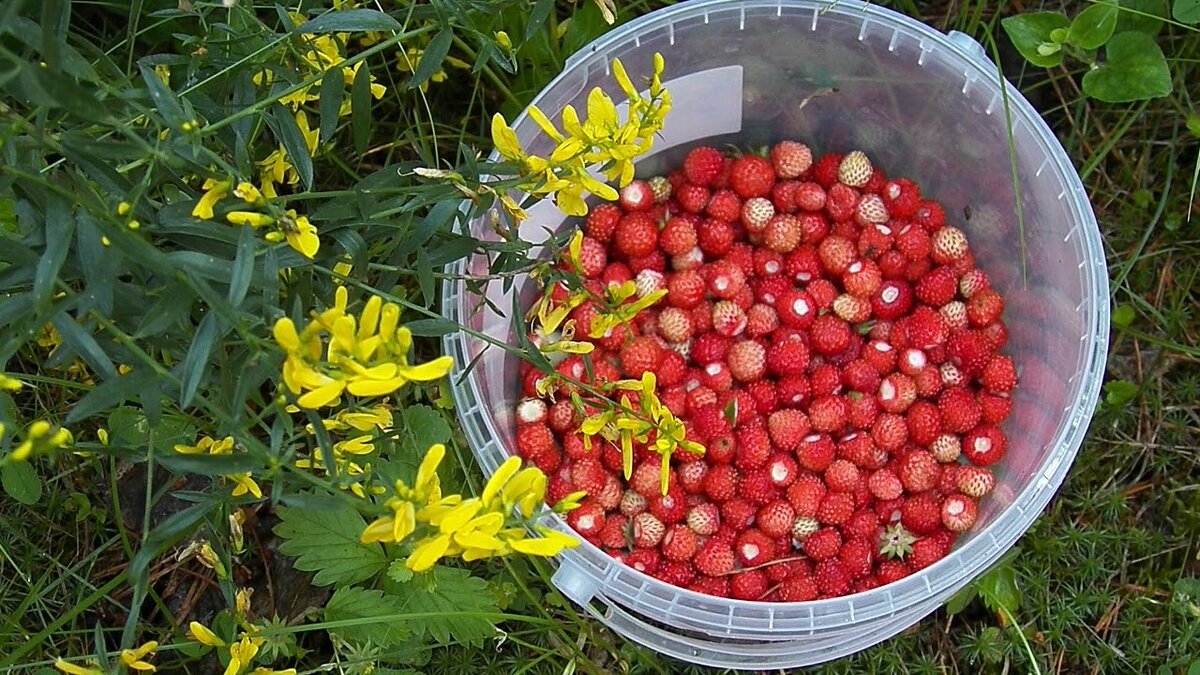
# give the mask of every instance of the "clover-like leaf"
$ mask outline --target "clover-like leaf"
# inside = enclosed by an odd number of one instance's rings
[[[1061,49],[1049,50],[1044,46],[1055,45],[1060,41],[1053,38],[1052,33],[1059,29],[1068,29],[1071,22],[1065,15],[1057,12],[1035,12],[1009,17],[1002,20],[1002,26],[1017,49],[1032,65],[1047,68],[1059,65],[1063,57]]]
[[[1169,95],[1173,89],[1170,72],[1164,55],[1154,39],[1144,33],[1126,32],[1114,35],[1105,46],[1105,63],[1086,73],[1081,84],[1085,94],[1100,101],[1118,103],[1157,98]]]

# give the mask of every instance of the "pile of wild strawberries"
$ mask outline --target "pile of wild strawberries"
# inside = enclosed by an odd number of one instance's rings
[[[696,147],[670,176],[634,181],[620,191],[619,203],[596,206],[585,219],[579,257],[586,287],[600,300],[606,286],[635,279],[639,297],[665,287],[666,297],[598,340],[587,337],[601,304],[590,300],[572,310],[576,340],[592,340],[595,352],[559,361],[557,371],[572,379],[597,384],[655,373],[659,398],[686,425],[688,438],[706,445],[706,454],[674,453],[667,494],[660,491],[660,456],[638,445],[632,478],[623,480],[621,450],[601,437],[587,450],[579,429],[585,414],[566,395],[538,397],[536,385],[543,373],[525,365],[522,398],[517,405],[517,453],[549,474],[548,502],[582,490],[589,495],[566,519],[579,534],[625,564],[670,584],[715,596],[794,603],[861,592],[898,580],[945,557],[959,535],[974,526],[979,502],[995,485],[991,467],[1005,455],[1006,436],[999,426],[1009,413],[1017,375],[1012,358],[1000,353],[1007,340],[1002,298],[976,264],[963,231],[947,224],[943,208],[905,178],[889,179],[860,151],[814,157],[804,143],[783,140],[764,153],[729,156],[711,147]]]

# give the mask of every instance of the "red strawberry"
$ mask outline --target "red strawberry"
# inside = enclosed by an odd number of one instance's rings
[[[911,532],[918,535],[932,534],[942,527],[941,513],[941,506],[937,498],[929,493],[922,493],[911,497],[905,500],[901,507],[901,521],[904,527]]]
[[[700,544],[696,533],[683,524],[675,524],[668,528],[662,539],[660,547],[664,558],[668,560],[681,562],[691,559]]]
[[[689,495],[703,494],[705,482],[709,468],[708,463],[703,461],[681,461],[677,466],[678,482],[683,491]],[[687,453],[683,453],[685,455],[680,458],[686,460],[697,456]]]
[[[778,316],[775,309],[767,304],[755,304],[746,312],[747,318],[746,334],[751,337],[762,337],[772,334],[779,326]]]
[[[996,482],[994,475],[990,470],[972,465],[960,466],[958,473],[957,488],[964,494],[975,499],[979,499],[991,492]]]
[[[735,468],[727,464],[712,466],[704,478],[704,493],[714,502],[719,504],[728,500],[735,495],[739,478],[739,474]]]
[[[883,468],[873,473],[868,480],[868,486],[872,494],[877,498],[883,500],[888,500],[898,498],[903,492],[904,486],[900,479],[894,472],[889,469]]]
[[[750,528],[740,533],[733,546],[734,552],[738,559],[744,566],[752,567],[769,562],[775,558],[775,544],[772,538],[758,529]]]
[[[854,150],[844,156],[838,166],[838,179],[842,184],[852,187],[862,187],[870,180],[873,169],[870,161],[864,153],[858,150]]]
[[[817,317],[813,322],[810,332],[811,346],[814,352],[825,355],[836,355],[846,350],[850,343],[852,332],[847,322],[835,316],[826,314]]]
[[[921,446],[930,446],[940,435],[942,426],[940,413],[937,406],[927,401],[917,401],[907,410],[906,419],[909,439],[914,443]]]
[[[770,162],[762,157],[755,155],[745,155],[733,161],[729,180],[730,185],[736,193],[744,199],[755,197],[765,197],[769,195],[776,179],[775,172]]]
[[[517,452],[521,457],[526,458],[558,452],[559,447],[552,431],[547,425],[540,423],[519,426],[516,437]]]
[[[841,525],[847,522],[854,512],[855,508],[855,501],[854,497],[845,493],[827,492],[823,498],[817,512],[816,517],[820,523],[828,525]]]
[[[869,429],[877,418],[880,412],[879,404],[874,396],[861,395],[857,392],[852,392],[847,398],[847,405],[848,411],[847,420],[850,425],[857,429]],[[861,461],[853,460],[860,465],[864,465]]]
[[[589,539],[593,539],[599,536],[605,525],[605,514],[602,508],[597,504],[585,501],[577,508],[567,514],[567,523],[582,536]]]
[[[804,413],[798,410],[787,409],[774,411],[768,418],[767,426],[771,441],[777,448],[784,450],[797,450],[811,428],[810,421]],[[802,458],[800,464],[805,464]]]
[[[913,571],[902,561],[896,560],[881,562],[876,575],[881,585],[884,585],[898,581],[910,575]]]
[[[853,463],[844,459],[836,459],[829,465],[824,473],[824,479],[829,489],[836,492],[853,492],[858,489],[860,478],[859,468]]]
[[[810,399],[811,389],[809,381],[802,375],[791,375],[781,377],[775,385],[776,408],[800,408]]]
[[[736,233],[730,223],[713,219],[708,219],[697,229],[698,239],[698,246],[705,256],[716,258],[726,255],[732,247],[736,237]]]
[[[834,230],[839,236],[853,238],[856,233],[856,224],[853,220],[856,214],[861,195],[857,189],[838,183],[828,189],[826,199],[825,212],[836,225]]]
[[[890,213],[896,218],[906,219],[911,217],[916,211],[921,199],[920,191],[917,185],[909,180],[901,178],[888,181],[883,187],[881,194]]]
[[[744,600],[759,600],[766,595],[769,589],[767,578],[760,570],[749,570],[733,575],[730,581],[730,596],[735,599]]]
[[[623,214],[620,208],[613,204],[600,204],[590,210],[585,221],[584,228],[586,235],[602,243],[609,243]]]
[[[915,571],[928,567],[945,557],[949,552],[949,546],[936,537],[923,537],[914,543],[912,552],[907,559],[908,566]]]
[[[786,500],[778,499],[760,508],[756,516],[755,524],[762,533],[772,538],[781,538],[791,533],[795,515],[793,507]]]
[[[817,304],[808,292],[801,290],[786,290],[778,297],[775,306],[779,318],[783,325],[799,329],[809,328],[817,317]]]
[[[979,396],[979,402],[981,410],[981,420],[990,424],[998,424],[1007,419],[1011,411],[1012,405],[1012,400],[1006,393],[995,394],[988,392],[981,392]]]
[[[712,539],[701,545],[695,555],[693,562],[698,572],[705,575],[714,576],[726,575],[733,571],[736,563],[734,552],[732,547],[728,542]]]
[[[815,578],[807,575],[796,575],[788,577],[781,582],[777,590],[781,602],[807,602],[819,598],[819,590]]]
[[[977,506],[974,500],[964,495],[954,494],[949,496],[942,502],[941,517],[943,525],[952,532],[964,532],[968,530],[974,525],[977,515]]]
[[[990,359],[980,375],[980,384],[990,392],[1008,392],[1013,390],[1017,383],[1016,370],[1012,359],[1005,355],[995,355]]]
[[[769,457],[765,468],[773,484],[780,488],[786,488],[794,482],[799,472],[799,468],[795,460],[790,455],[778,452]]]
[[[728,529],[736,533],[745,530],[751,523],[757,511],[755,506],[740,498],[736,498],[725,501],[721,506],[722,531]]]
[[[827,195],[825,189],[820,185],[814,182],[803,182],[796,186],[792,195],[795,206],[802,211],[815,212],[820,211],[825,207]]]
[[[773,374],[783,376],[803,374],[810,362],[809,350],[801,339],[786,339],[773,342],[765,352],[765,360],[766,368]]]
[[[981,424],[973,429],[962,438],[962,453],[974,464],[978,466],[989,466],[1000,460],[1005,454],[1007,442],[1004,432],[998,427],[988,424]]]
[[[819,432],[828,433],[839,432],[846,425],[847,407],[844,399],[838,396],[823,396],[813,400],[809,408],[809,419],[812,429]],[[803,458],[800,464],[804,464]]]
[[[808,536],[803,543],[803,549],[806,555],[813,560],[820,561],[831,559],[837,556],[842,546],[842,536],[836,528],[830,527],[825,527]]]
[[[820,480],[812,475],[807,478],[802,477],[788,487],[786,495],[789,502],[795,511],[798,517],[815,517],[826,492],[826,487]]]
[[[724,361],[727,356],[729,348],[732,343],[728,338],[715,333],[704,333],[693,340],[690,359],[698,365],[703,366]]]
[[[898,475],[905,489],[911,493],[917,493],[929,490],[937,486],[941,470],[940,465],[931,453],[925,450],[916,449],[910,452],[902,459],[898,468]]]
[[[942,416],[944,430],[951,433],[965,433],[971,430],[979,423],[981,416],[980,408],[974,396],[964,388],[951,386],[944,389],[938,400],[938,406]]]
[[[670,525],[683,521],[686,516],[686,498],[673,480],[669,485],[667,495],[662,495],[660,489],[655,495],[648,497],[649,503],[649,512],[655,516],[665,524]]]
[[[951,268],[944,266],[935,268],[921,278],[915,286],[915,296],[922,302],[934,308],[938,308],[954,300],[957,293],[957,277]]]
[[[769,475],[762,469],[749,471],[742,475],[739,484],[737,494],[743,499],[753,505],[760,506],[767,504],[777,498],[779,491],[772,482]]]
[[[851,587],[849,575],[840,561],[836,560],[826,560],[818,563],[814,571],[814,575],[818,588],[824,597],[834,597],[847,594]]]
[[[882,467],[888,461],[888,453],[877,447],[868,434],[852,433],[841,439],[838,445],[838,452],[840,457],[852,463],[858,468],[873,471]]]
[[[629,522],[628,517],[622,514],[607,514],[605,524],[599,535],[599,541],[602,546],[613,549],[626,549],[629,544],[627,537]]]
[[[895,368],[897,360],[897,354],[893,346],[885,341],[876,339],[867,344],[863,351],[862,358],[872,365],[881,376],[890,374]]]
[[[673,194],[675,200],[684,212],[690,214],[703,214],[711,196],[710,190],[706,187],[690,183],[685,183],[674,189]]]
[[[778,143],[771,149],[770,156],[771,164],[779,178],[786,179],[794,179],[802,175],[812,166],[813,160],[812,153],[808,146],[799,142],[786,140]]]
[[[821,265],[827,274],[837,277],[843,276],[853,262],[857,254],[857,247],[847,238],[835,235],[829,235],[818,245],[817,252]]]
[[[839,553],[838,558],[852,579],[857,579],[867,576],[871,571],[873,565],[875,553],[875,547],[871,541],[861,538],[850,538],[845,541]]]
[[[689,182],[702,186],[710,186],[721,172],[725,159],[717,149],[707,146],[701,146],[691,150],[686,156],[683,163],[683,172]]]
[[[922,199],[919,203],[911,218],[914,223],[919,225],[924,229],[931,234],[941,228],[945,222],[945,215],[944,210],[940,204],[931,200]]]
[[[666,300],[669,305],[685,309],[690,309],[695,307],[703,301],[707,286],[704,278],[698,271],[688,270],[674,273],[667,277],[667,285],[668,293]]]
[[[746,425],[738,428],[735,433],[737,442],[734,463],[739,471],[745,472],[765,466],[771,452],[771,443],[766,430],[762,426],[754,425]]]
[[[691,584],[695,576],[695,571],[694,567],[690,562],[680,561],[663,560],[658,567],[655,576],[665,583],[679,587],[686,587]]]
[[[625,563],[630,567],[636,570],[647,574],[652,575],[657,571],[661,561],[661,555],[657,549],[652,548],[638,548],[628,553],[625,559]]]
[[[729,582],[727,576],[710,576],[701,574],[693,579],[688,588],[695,592],[707,595],[719,597],[729,597]]]
[[[968,320],[973,327],[985,327],[999,320],[1004,310],[1004,302],[1002,296],[994,290],[984,289],[973,294],[966,303],[966,312]]]
[[[675,256],[685,254],[697,245],[697,234],[695,226],[691,220],[680,217],[674,217],[669,220],[659,236],[658,245],[667,255]]]
[[[628,212],[647,211],[652,208],[655,202],[654,192],[650,185],[647,181],[639,179],[631,182],[619,190],[619,204]]]
[[[872,426],[871,431],[872,439],[877,446],[887,451],[892,452],[900,449],[908,439],[909,432],[905,418],[893,413],[885,413],[880,415]]]
[[[737,221],[741,217],[742,201],[732,190],[722,189],[714,192],[705,208],[705,214],[714,219],[729,222]]]
[[[662,358],[662,347],[657,339],[650,337],[640,337],[632,340],[620,350],[620,359],[622,372],[628,377],[637,379],[641,377],[643,373],[648,371],[652,372],[656,370]]]
[[[743,201],[740,217],[748,233],[755,234],[762,233],[767,227],[769,221],[776,213],[776,209],[771,200],[761,197],[755,197]]]
[[[585,235],[581,242],[577,271],[584,277],[590,279],[599,278],[604,271],[608,263],[607,251],[604,243]]]
[[[563,398],[556,401],[550,408],[548,416],[546,421],[552,430],[560,434],[564,434],[572,430],[577,429],[579,421],[578,412],[575,408],[571,400],[567,398]]]
[[[613,237],[613,250],[619,255],[626,259],[646,256],[653,253],[658,244],[658,228],[652,216],[645,213],[631,213],[624,216],[617,225]]]

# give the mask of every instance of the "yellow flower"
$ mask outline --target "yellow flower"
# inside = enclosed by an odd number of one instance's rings
[[[536,526],[535,529],[542,537],[534,539],[526,538],[514,539],[507,544],[515,551],[530,555],[549,557],[556,555],[565,549],[578,547],[580,543],[578,539],[558,531],[542,526]]]
[[[241,554],[244,550],[244,534],[243,525],[245,518],[243,509],[237,508],[230,514],[228,518],[230,529],[231,548],[235,554]]]
[[[298,215],[295,210],[289,209],[284,216],[277,221],[280,230],[292,248],[311,260],[319,250],[319,240],[316,227],[310,223],[306,216]]]
[[[212,647],[223,647],[227,644],[208,628],[196,621],[193,621],[189,623],[188,634],[191,638],[204,645]]]
[[[0,373],[0,390],[13,392],[18,391],[24,386],[23,382],[15,378],[10,377],[4,373]]]
[[[248,204],[255,205],[259,205],[264,204],[265,200],[260,190],[252,184],[242,180],[233,191],[234,195]]]
[[[506,51],[512,51],[513,45],[510,36],[504,31],[498,31],[493,35],[497,45]]]
[[[298,671],[294,668],[289,668],[281,670],[271,669],[263,667],[258,667],[251,671],[249,675],[296,675]]]
[[[365,544],[376,542],[398,543],[410,536],[416,527],[414,503],[394,498],[388,501],[387,506],[393,510],[392,515],[378,518],[366,527],[360,538],[361,542]]]
[[[250,666],[258,652],[260,646],[263,642],[262,638],[252,638],[244,634],[239,642],[229,645],[230,661],[223,675],[237,675]]]
[[[86,662],[90,665],[83,666],[68,662],[60,658],[55,661],[54,667],[64,673],[71,675],[106,675],[100,668],[90,664],[96,664],[92,661]]]
[[[262,227],[274,223],[276,219],[272,216],[255,212],[241,211],[233,211],[225,215],[227,221],[235,225],[248,225],[255,228]]]
[[[70,432],[64,428],[55,429],[50,423],[43,420],[39,420],[32,423],[25,432],[23,441],[8,455],[12,461],[25,461],[35,453],[45,453],[54,451],[73,443],[73,438]]]
[[[205,191],[193,209],[192,217],[208,220],[214,218],[214,208],[217,202],[226,196],[231,188],[232,182],[227,180],[221,181],[209,177],[204,182],[201,189]]]
[[[264,496],[260,487],[253,478],[250,472],[239,474],[226,475],[225,478],[233,481],[235,485],[231,493],[234,498],[249,493],[256,499],[260,499]]]
[[[179,444],[174,445],[174,451],[184,454],[205,454],[218,455],[231,454],[235,442],[232,436],[228,436],[218,442],[209,436],[202,436],[196,444],[191,446],[187,445]]]
[[[129,668],[137,671],[152,672],[156,670],[155,666],[145,661],[144,658],[153,653],[158,646],[157,641],[149,641],[135,649],[131,649],[122,650],[120,657],[120,662]]]
[[[250,609],[251,596],[255,593],[253,588],[240,588],[235,596],[235,610],[238,616],[244,618],[248,616]]]

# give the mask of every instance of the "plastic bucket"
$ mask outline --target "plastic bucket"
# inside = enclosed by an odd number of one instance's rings
[[[647,176],[677,162],[700,141],[760,144],[791,137],[811,144],[816,152],[864,150],[887,174],[910,177],[946,208],[949,222],[967,231],[978,263],[1007,298],[1008,349],[1020,367],[1021,382],[1008,423],[1009,451],[997,473],[997,489],[981,503],[979,522],[946,559],[903,580],[865,593],[806,603],[766,603],[715,598],[670,586],[617,562],[588,543],[561,556],[554,583],[566,595],[623,636],[683,661],[720,667],[766,669],[816,664],[862,650],[916,623],[996,561],[1024,533],[1057,490],[1082,441],[1097,398],[1105,362],[1109,316],[1105,259],[1095,220],[1080,180],[1061,146],[1028,101],[1002,79],[979,45],[962,33],[943,34],[897,13],[863,3],[798,0],[698,0],[651,13],[601,38],[574,56],[534,102],[554,118],[566,103],[583,110],[586,94],[595,85],[622,99],[608,71],[612,59],[619,56],[635,82],[649,74],[654,51],[664,54],[674,107],[652,155],[639,162],[639,175]],[[467,333],[458,331],[444,340],[459,367],[453,387],[466,436],[485,473],[493,471],[514,448],[513,406],[518,395],[517,358]],[[522,278],[507,290],[503,281],[473,281],[471,291],[460,277],[487,277],[488,259],[480,254],[451,265],[443,296],[445,315],[479,333],[502,338],[513,334],[510,318],[490,308],[512,308],[512,291],[528,306],[536,290]],[[534,242],[564,225],[565,217],[547,202],[534,207],[521,235]],[[516,133],[531,152],[548,154],[548,142],[524,115],[515,122]],[[498,238],[482,220],[469,226],[475,238]]]

